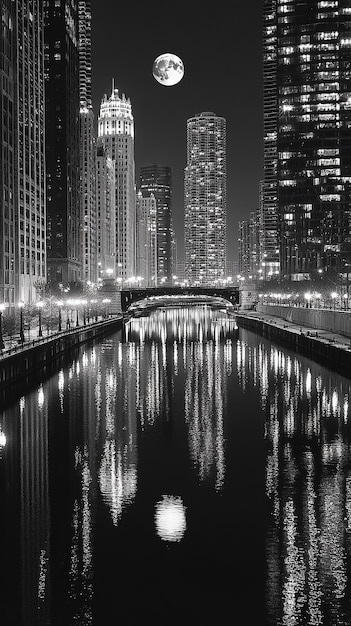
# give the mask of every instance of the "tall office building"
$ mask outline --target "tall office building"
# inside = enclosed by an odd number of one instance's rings
[[[142,286],[147,287],[158,287],[158,275],[157,266],[158,260],[157,237],[157,202],[153,193],[148,194],[145,190],[138,192],[137,197],[136,244],[136,274]]]
[[[264,108],[265,130],[264,143],[265,177],[263,189],[263,212],[274,223],[274,206],[276,206],[277,230],[280,246],[281,276],[295,280],[311,278],[319,271],[341,271],[351,263],[351,69],[350,65],[351,45],[351,8],[349,0],[264,0]]]
[[[259,250],[259,238],[260,234],[259,223],[259,212],[255,211],[251,211],[248,220],[243,220],[239,222],[238,242],[239,243],[238,258],[238,265],[239,273],[243,275],[246,278],[258,279],[260,276],[259,272],[260,268],[259,259],[260,259]]]
[[[82,258],[81,238],[80,167],[79,66],[79,49],[78,8],[76,0],[43,0],[45,19],[45,89],[46,111],[46,154],[47,176],[47,250],[48,280],[52,285],[74,283],[81,280]]]
[[[85,284],[88,282],[96,284],[98,277],[97,226],[96,203],[96,141],[94,123],[94,115],[92,105],[91,83],[92,79],[91,50],[91,0],[79,0],[78,5],[79,44],[79,84],[80,106],[80,193],[82,224],[82,279]]]
[[[157,261],[157,284],[171,284],[173,269],[173,257],[174,235],[172,225],[172,183],[171,168],[168,166],[154,163],[140,167],[140,189],[143,195],[153,194],[156,200],[156,207],[157,211],[156,220],[156,239]]]
[[[96,199],[97,221],[97,242],[98,278],[103,279],[110,276],[115,278],[116,274],[116,210],[115,203],[116,199],[115,190],[115,163],[108,155],[103,146],[98,146],[96,160]]]
[[[45,198],[44,113],[44,52],[43,29],[43,8],[41,0],[26,2],[22,0],[1,0],[2,30],[0,52],[0,68],[2,78],[0,84],[0,285],[0,302],[13,307],[19,300],[29,304],[35,301],[40,284],[46,280],[45,230],[46,226]]]
[[[186,276],[191,284],[212,284],[225,277],[226,259],[226,120],[210,112],[203,112],[187,120],[187,164],[185,170],[185,255]]]
[[[116,227],[116,258],[117,278],[121,281],[127,281],[135,277],[136,253],[135,231],[136,227],[136,201],[134,147],[134,123],[130,99],[127,99],[125,95],[119,96],[118,90],[112,85],[111,97],[105,95],[101,103],[98,125],[98,141],[106,150],[115,163]]]

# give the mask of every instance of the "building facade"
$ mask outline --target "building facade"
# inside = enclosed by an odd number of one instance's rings
[[[153,193],[139,191],[137,195],[137,212],[136,245],[136,278],[138,283],[144,287],[158,287],[158,271],[157,267],[158,261],[157,234],[157,202]]]
[[[78,0],[79,48],[79,85],[80,107],[80,193],[82,224],[82,270],[81,277],[84,284],[90,283],[97,284],[98,277],[97,228],[96,195],[96,142],[91,87],[92,80],[91,41],[91,0]]]
[[[187,120],[187,159],[184,188],[185,194],[185,213],[184,217],[185,239],[185,260],[186,274],[190,284],[213,284],[224,278],[226,267],[226,120],[210,112],[203,112]]]
[[[263,213],[272,208],[272,224],[274,224],[274,206],[276,202],[277,229],[280,251],[280,276],[294,280],[312,279],[319,272],[341,272],[351,265],[351,52],[351,9],[349,0],[264,0],[264,72],[265,90],[264,107],[265,129],[265,176],[263,194]]]
[[[35,302],[46,279],[46,257],[45,242],[46,232],[45,165],[44,143],[45,139],[44,116],[44,36],[43,6],[40,0],[23,1],[1,0],[2,30],[0,53],[0,66],[2,78],[0,86],[0,282],[0,303],[13,308],[19,301],[26,304]]]
[[[172,281],[173,267],[173,250],[174,238],[172,220],[172,179],[171,168],[168,166],[154,163],[140,167],[140,177],[139,181],[140,189],[144,197],[151,194],[155,197],[157,210],[156,221],[156,240],[157,262],[156,264],[157,272],[156,280],[158,285],[164,284],[170,285]]]
[[[256,280],[260,278],[260,239],[259,216],[259,211],[251,211],[248,220],[243,220],[239,222],[238,241],[238,269],[240,275],[247,279]]]
[[[79,59],[79,39],[78,8],[76,0],[67,0],[60,2],[53,0],[43,0],[45,19],[45,90],[46,112],[46,156],[47,178],[47,254],[48,282],[52,285],[77,283],[81,280],[82,264],[82,227],[80,193],[81,189],[80,176]]]
[[[97,250],[98,272],[98,282],[109,276],[116,276],[116,210],[115,203],[116,199],[115,192],[115,166],[114,162],[108,155],[103,146],[98,146],[96,160],[96,198],[97,220]]]
[[[134,144],[134,122],[130,100],[123,93],[120,97],[118,91],[112,84],[111,97],[105,95],[101,103],[98,125],[98,140],[115,164],[116,228],[116,264],[117,278],[123,283],[135,278],[136,260],[136,200],[135,177]]]

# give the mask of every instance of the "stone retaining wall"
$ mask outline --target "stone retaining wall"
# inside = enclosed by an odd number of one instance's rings
[[[77,350],[81,344],[101,338],[114,332],[122,326],[122,317],[117,317],[101,322],[63,332],[41,341],[26,345],[22,348],[19,347],[9,354],[0,359],[0,401],[9,395],[11,387],[15,382],[24,385],[34,377],[40,380],[48,370],[52,371],[52,367],[49,366]]]
[[[257,311],[273,316],[277,316],[298,325],[334,332],[343,335],[347,337],[351,337],[351,310],[336,310],[286,306],[280,305],[257,305]]]
[[[304,332],[297,332],[281,325],[274,324],[268,320],[261,319],[247,315],[238,313],[237,318],[238,326],[255,332],[272,342],[277,343],[315,360],[325,366],[329,367],[345,376],[350,377],[351,369],[351,351],[339,344],[323,341],[314,336],[308,335]]]

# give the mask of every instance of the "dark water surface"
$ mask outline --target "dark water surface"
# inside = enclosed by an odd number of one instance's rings
[[[350,380],[241,328],[238,334],[225,313],[196,306],[189,309],[167,309],[130,321],[124,330],[96,345],[85,346],[74,362],[0,413],[1,575],[1,625],[107,625],[230,624],[250,626],[351,625],[351,515]]]

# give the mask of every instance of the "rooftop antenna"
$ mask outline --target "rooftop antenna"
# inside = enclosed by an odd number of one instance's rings
[[[112,94],[114,94],[115,86],[114,82],[114,78],[112,78]]]

